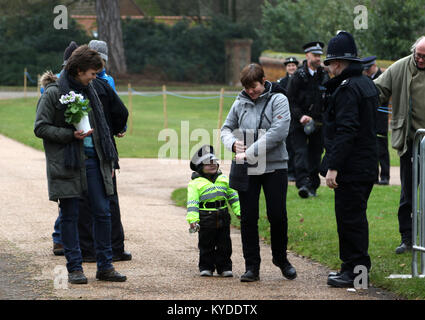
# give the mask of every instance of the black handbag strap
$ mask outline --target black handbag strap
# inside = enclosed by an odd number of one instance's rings
[[[262,129],[261,128],[262,123],[264,116],[265,111],[267,106],[273,95],[270,95],[266,101],[266,102],[263,108],[260,116],[260,120],[259,125],[257,129],[256,136],[255,140],[257,140],[258,136],[258,130]]]

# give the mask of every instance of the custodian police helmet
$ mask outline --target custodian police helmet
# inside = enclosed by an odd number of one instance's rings
[[[202,168],[203,164],[209,164],[212,159],[216,163],[218,159],[214,154],[214,148],[210,145],[204,145],[194,154],[192,158],[190,163],[190,167],[192,170],[197,172]]]
[[[357,55],[357,48],[353,36],[349,33],[345,31],[341,31],[329,41],[326,58],[324,61],[324,65],[329,65],[331,60],[347,60],[355,62],[360,62],[360,58]]]

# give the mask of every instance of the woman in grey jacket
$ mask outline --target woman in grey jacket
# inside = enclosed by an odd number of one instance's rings
[[[287,182],[287,165],[288,157],[285,141],[289,130],[290,120],[290,115],[288,99],[282,94],[273,92],[271,83],[265,80],[264,72],[261,66],[257,64],[250,64],[241,71],[241,82],[245,89],[241,91],[233,104],[231,109],[221,130],[221,138],[226,148],[236,153],[235,158],[237,162],[246,160],[250,165],[257,165],[248,168],[248,190],[239,190],[239,196],[241,208],[241,233],[246,272],[241,277],[241,282],[250,282],[259,280],[260,261],[261,262],[258,230],[259,208],[259,197],[262,186],[266,197],[267,216],[270,223],[271,243],[273,263],[281,269],[283,276],[291,280],[296,278],[296,270],[288,261],[286,252],[287,246],[287,219],[286,204]]]

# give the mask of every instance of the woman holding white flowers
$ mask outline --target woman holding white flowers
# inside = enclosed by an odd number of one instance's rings
[[[87,192],[93,214],[94,232],[97,267],[96,279],[110,281],[125,281],[126,277],[115,271],[112,265],[111,232],[111,222],[108,196],[113,195],[112,172],[113,163],[118,157],[111,139],[109,129],[104,115],[102,106],[96,92],[90,82],[103,67],[102,59],[98,53],[84,45],[75,50],[69,60],[59,80],[50,72],[43,74],[42,81],[45,91],[38,102],[34,130],[36,136],[43,139],[46,158],[49,199],[53,201],[58,201],[62,212],[61,231],[67,265],[69,282],[76,284],[87,283],[87,279],[83,273],[81,253],[78,238],[79,197]],[[86,131],[75,129],[81,118],[88,113],[91,129]]]

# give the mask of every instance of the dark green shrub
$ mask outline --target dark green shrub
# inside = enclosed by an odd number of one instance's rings
[[[224,83],[225,69],[225,40],[236,38],[250,38],[254,40],[252,51],[252,60],[257,62],[262,49],[260,42],[252,26],[231,23],[222,16],[200,24],[194,24],[187,20],[183,20],[172,26],[156,23],[152,19],[134,20],[128,20],[123,23],[123,35],[128,71],[138,73],[148,70],[157,72],[168,80],[179,81]]]

